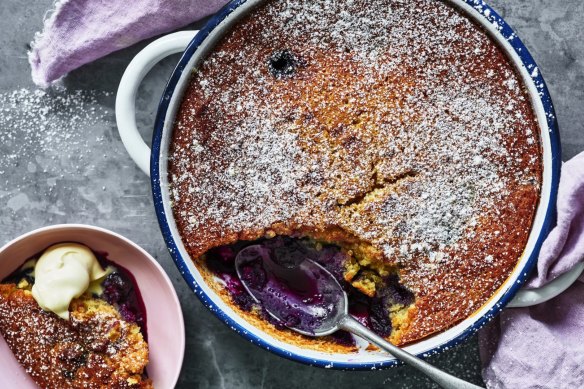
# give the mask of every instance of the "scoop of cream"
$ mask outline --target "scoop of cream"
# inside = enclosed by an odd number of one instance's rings
[[[37,302],[44,310],[53,312],[65,320],[69,320],[69,305],[73,299],[81,296],[88,288],[91,282],[100,279],[108,273],[101,267],[92,251],[84,245],[73,243],[63,243],[52,246],[45,250],[37,262],[35,268],[35,282],[32,288],[32,295]]]

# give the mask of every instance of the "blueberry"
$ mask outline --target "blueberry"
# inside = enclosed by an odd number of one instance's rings
[[[254,299],[246,292],[240,292],[232,294],[232,298],[235,304],[237,304],[242,310],[246,311],[250,311],[255,303]]]
[[[218,275],[225,274],[235,274],[235,252],[231,247],[227,246],[222,246],[211,250],[207,253],[206,258],[206,263],[208,268],[213,272]]]
[[[385,304],[389,305],[394,304],[400,304],[405,306],[409,305],[413,302],[415,298],[414,294],[399,282],[399,278],[397,274],[392,274],[385,279],[383,283],[384,287],[378,292],[378,296],[383,300]]]
[[[134,323],[137,321],[137,317],[136,313],[133,308],[128,305],[129,304],[123,304],[119,306],[119,310],[120,314],[126,321]]]
[[[118,303],[119,302],[121,298],[121,294],[119,288],[113,285],[109,285],[104,288],[104,296],[106,301],[110,304]]]
[[[120,302],[127,296],[131,288],[130,283],[125,280],[123,276],[119,272],[114,272],[106,277],[102,285],[104,290],[104,297],[107,302],[111,304]]]
[[[124,289],[126,287],[126,283],[120,273],[116,272],[114,272],[107,276],[105,280],[104,281],[104,286],[109,286],[116,287],[120,289]]]
[[[274,77],[278,78],[282,78],[289,77],[295,74],[298,67],[302,65],[302,61],[293,53],[289,49],[280,50],[274,51],[271,55],[268,60],[268,68],[270,72]]]
[[[343,275],[345,270],[345,264],[348,258],[347,254],[343,253],[338,247],[330,245],[331,246],[326,246],[320,251],[317,259],[315,260],[319,263],[333,275],[340,282],[344,279]]]
[[[107,289],[108,288],[112,289],[117,289],[123,298],[129,292],[132,287],[131,283],[122,273],[118,272],[114,272],[107,276],[103,283],[103,287]]]

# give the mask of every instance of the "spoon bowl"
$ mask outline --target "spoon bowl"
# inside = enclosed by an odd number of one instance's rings
[[[303,257],[299,260],[281,262],[273,255],[273,251],[260,245],[253,245],[245,248],[239,252],[235,260],[237,274],[247,292],[273,317],[301,334],[309,336],[324,336],[332,334],[340,329],[339,324],[342,318],[348,315],[348,297],[335,277],[321,265],[313,260]]]

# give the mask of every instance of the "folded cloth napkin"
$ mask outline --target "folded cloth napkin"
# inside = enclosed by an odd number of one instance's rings
[[[500,316],[479,332],[479,340],[484,379],[488,388],[584,388],[584,275],[576,283],[558,297],[534,307],[505,309]],[[584,152],[563,164],[562,168],[557,205],[557,224],[543,244],[538,260],[537,273],[528,285],[533,288],[544,285],[584,260]]]
[[[215,12],[228,2],[228,0],[131,0],[127,1],[113,0],[57,0],[49,17],[45,20],[43,31],[36,34],[29,53],[29,59],[32,69],[32,79],[39,86],[46,87],[72,70],[112,52],[132,45],[144,39],[173,30],[191,23]]]

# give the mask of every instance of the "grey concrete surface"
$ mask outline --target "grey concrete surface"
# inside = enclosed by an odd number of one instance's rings
[[[43,15],[50,6],[51,0],[24,1],[0,0],[0,108],[0,169],[0,244],[38,227],[57,223],[88,223],[117,231],[141,245],[158,260],[169,274],[178,293],[185,315],[187,336],[186,355],[178,388],[235,387],[304,388],[322,387],[415,388],[434,387],[422,375],[407,367],[371,372],[346,372],[317,369],[285,360],[252,345],[226,327],[202,306],[183,281],[172,262],[159,231],[152,204],[149,179],[128,158],[117,133],[113,112],[115,93],[120,76],[130,60],[147,42],[115,53],[73,72],[63,81],[66,91],[50,92],[50,96],[31,97],[35,88],[30,79],[26,57],[27,45],[41,27]],[[579,0],[492,0],[491,4],[511,24],[535,57],[551,91],[561,129],[564,160],[584,149],[584,30],[581,24],[584,17],[584,3]],[[176,60],[174,56],[162,62],[149,74],[140,90],[137,104],[139,125],[145,136],[149,139],[158,99]],[[430,359],[434,364],[472,382],[481,383],[477,338],[473,337],[461,346]],[[38,109],[48,110],[49,125],[43,128]],[[9,102],[16,92],[25,97],[25,106]],[[86,103],[70,102],[76,90],[90,91],[73,98]]]

